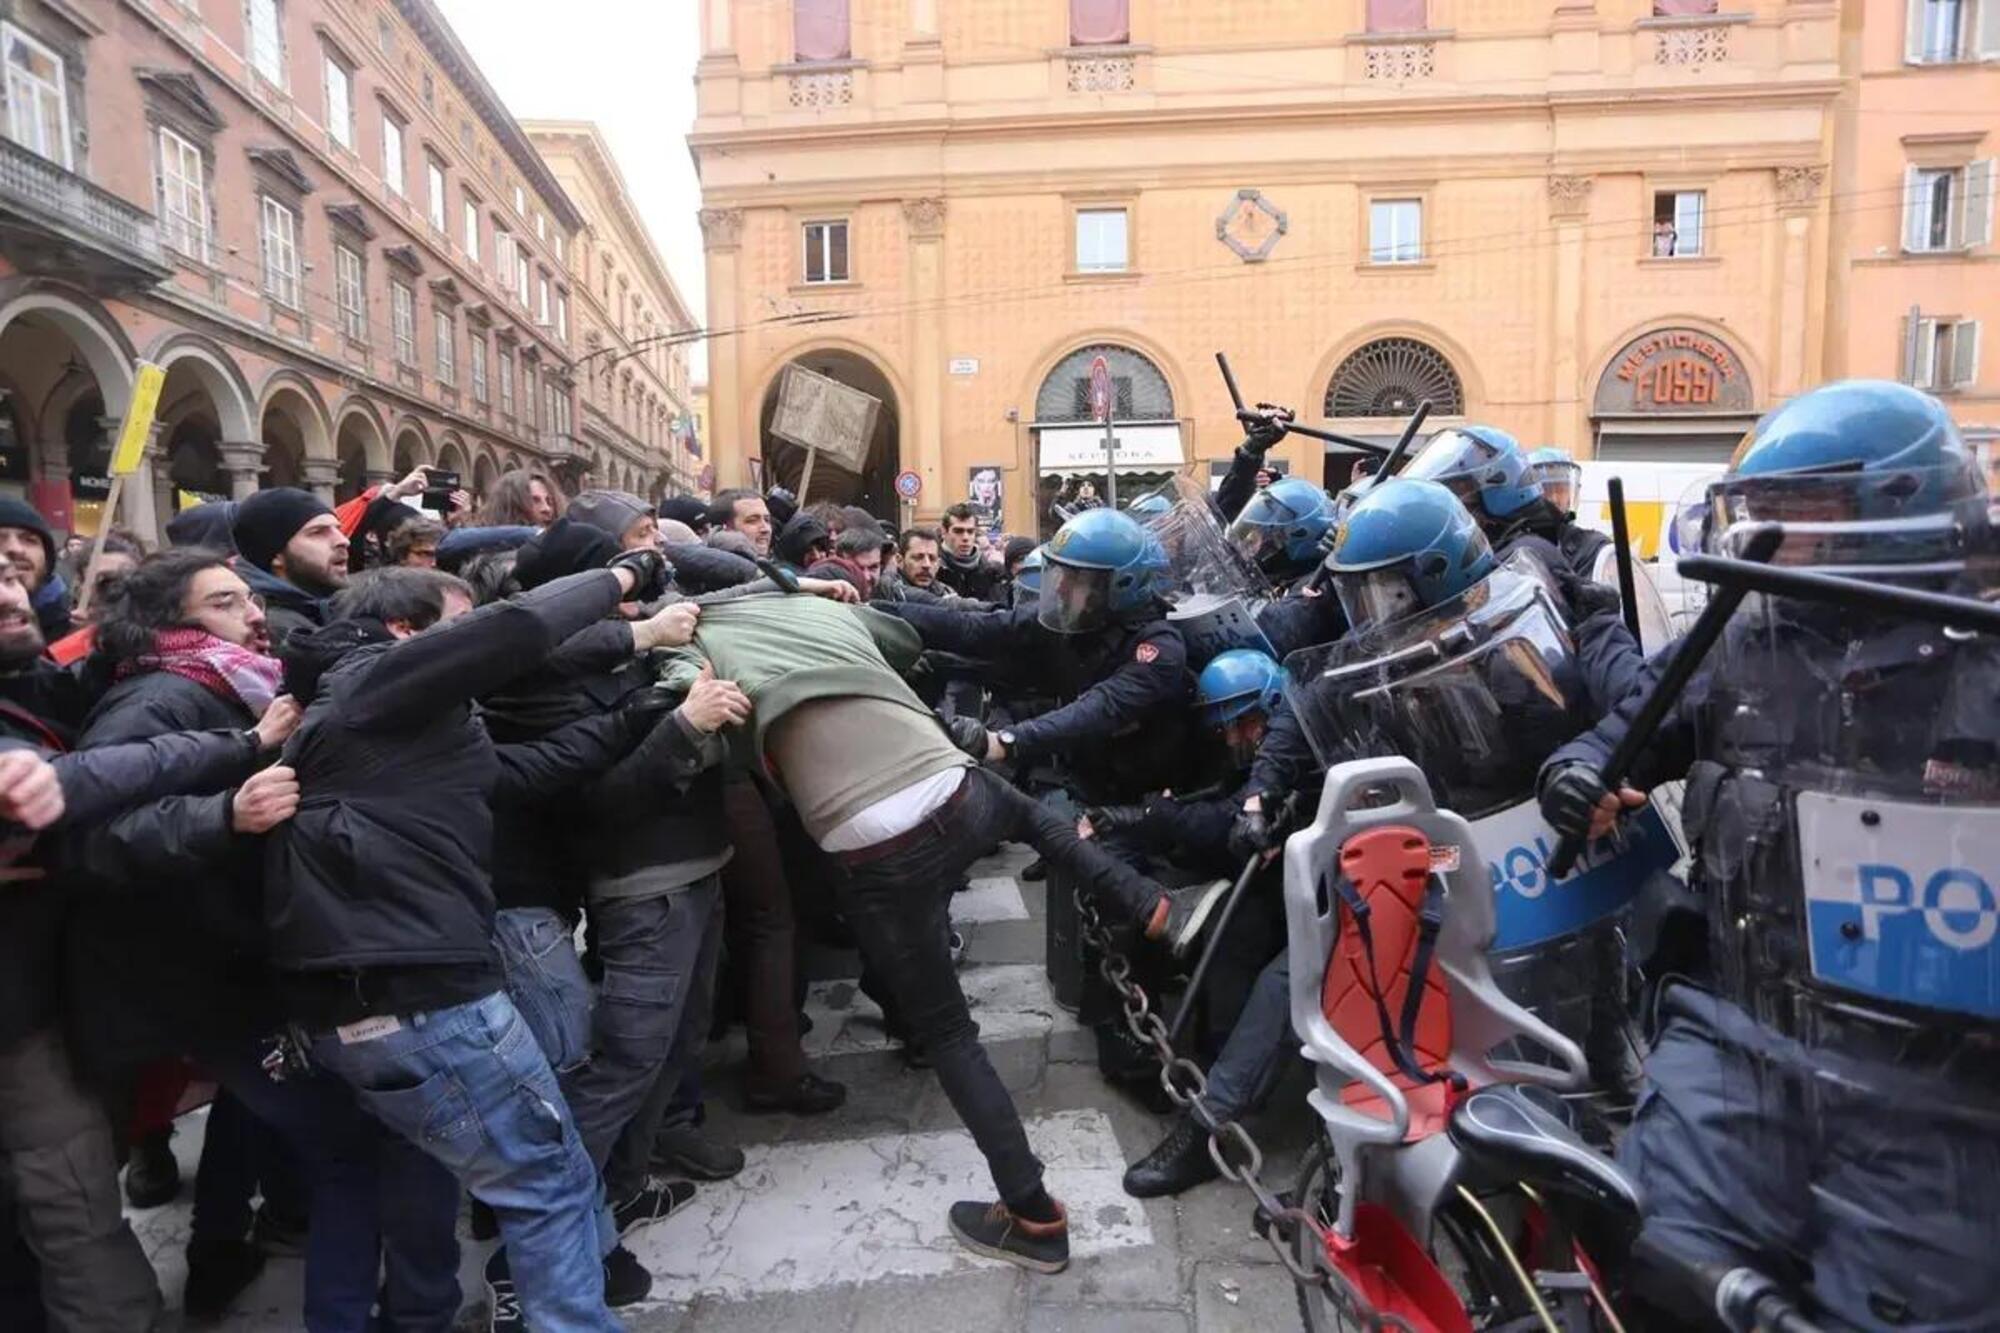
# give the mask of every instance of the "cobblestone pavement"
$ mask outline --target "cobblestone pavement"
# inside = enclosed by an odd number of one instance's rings
[[[1155,1143],[1170,1123],[1106,1084],[1096,1069],[1094,1039],[1054,1002],[1044,970],[1044,886],[1017,879],[1028,854],[1011,849],[975,867],[973,889],[955,897],[952,912],[968,942],[963,980],[995,1065],[1016,1098],[1055,1192],[1075,1218],[1072,1267],[1059,1277],[1032,1275],[974,1258],[946,1232],[945,1209],[955,1199],[991,1197],[984,1165],[930,1072],[907,1070],[882,1033],[876,1010],[852,984],[858,962],[852,954],[815,955],[806,1046],[819,1071],[848,1084],[849,1105],[828,1117],[750,1116],[737,1109],[741,1032],[714,1048],[706,1080],[710,1132],[746,1147],[750,1164],[736,1180],[702,1187],[694,1206],[627,1241],[655,1277],[654,1300],[624,1313],[633,1333],[883,1333],[934,1329],[962,1333],[1108,1333],[1112,1330],[1270,1333],[1299,1326],[1292,1284],[1251,1228],[1248,1195],[1221,1181],[1172,1200],[1130,1200],[1118,1185],[1123,1169]],[[300,1261],[278,1260],[243,1298],[225,1333],[272,1333],[298,1328]],[[1306,1138],[1301,1086],[1287,1084],[1272,1101],[1280,1113],[1252,1123],[1271,1155],[1266,1179],[1289,1185]],[[180,1203],[132,1217],[176,1308],[188,1222],[185,1189]],[[490,1244],[464,1242],[465,1329],[484,1329],[487,1303],[478,1276]],[[200,1113],[185,1119],[175,1141],[188,1179],[200,1147]]]

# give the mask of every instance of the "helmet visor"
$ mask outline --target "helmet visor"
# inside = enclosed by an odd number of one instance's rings
[[[1410,460],[1398,475],[1407,478],[1437,481],[1450,487],[1463,500],[1478,493],[1477,476],[1480,470],[1500,457],[1501,450],[1477,436],[1456,430],[1445,430],[1432,437]]]
[[[1572,460],[1538,462],[1534,467],[1534,475],[1541,485],[1544,497],[1563,512],[1574,512],[1581,481],[1581,466]]]
[[[1406,561],[1365,571],[1339,573],[1334,580],[1336,592],[1351,629],[1362,630],[1389,623],[1422,609],[1423,599],[1412,578],[1411,568]]]
[[[1752,536],[1765,525],[1777,526],[1783,535],[1771,563],[1841,574],[1920,577],[1961,573],[1975,545],[1982,546],[1987,522],[1985,502],[1967,468],[1955,467],[1730,477],[1709,488],[1705,550],[1740,557]]]
[[[1042,570],[1038,600],[1038,620],[1043,627],[1059,634],[1078,634],[1092,631],[1111,623],[1113,611],[1112,586],[1115,571],[1080,567],[1050,560]]]

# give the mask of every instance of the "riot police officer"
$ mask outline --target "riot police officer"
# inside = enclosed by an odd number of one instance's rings
[[[1231,466],[1218,485],[1213,498],[1225,522],[1233,521],[1255,493],[1259,474],[1270,468],[1267,459],[1269,450],[1284,439],[1294,415],[1289,409],[1261,404],[1248,425],[1245,438],[1233,453]]]
[[[1647,1232],[1696,1260],[1753,1267],[1802,1293],[1828,1323],[1863,1328],[1992,1329],[2000,1290],[2000,945],[1995,944],[1995,870],[2000,860],[2000,656],[1993,641],[1850,605],[1752,595],[1739,610],[1619,793],[1606,793],[1596,774],[1638,709],[1639,696],[1550,758],[1542,776],[1542,809],[1558,830],[1601,828],[1649,786],[1686,775],[1691,903],[1706,919],[1707,960],[1697,979],[1670,979],[1658,1000],[1661,1032],[1646,1065],[1652,1086],[1619,1150],[1622,1163],[1645,1187]],[[1779,524],[1777,563],[1945,592],[1991,597],[1993,536],[1984,477],[1945,407],[1913,388],[1883,381],[1841,381],[1802,395],[1763,418],[1710,494],[1704,544],[1711,553],[1734,554],[1758,525]]]
[[[1287,587],[1319,568],[1333,525],[1333,501],[1324,490],[1306,479],[1287,477],[1274,482],[1249,500],[1229,527],[1229,538],[1243,557],[1263,571],[1276,586]]]
[[[1502,561],[1526,544],[1541,553],[1553,573],[1567,570],[1586,580],[1595,578],[1596,554],[1602,545],[1579,536],[1565,541],[1566,533],[1577,526],[1549,501],[1525,450],[1511,434],[1492,426],[1474,425],[1439,431],[1417,452],[1399,476],[1441,482],[1453,491],[1478,520]]]
[[[1199,673],[1194,700],[1206,731],[1221,742],[1229,770],[1217,795],[1192,800],[1161,795],[1142,804],[1091,809],[1085,817],[1092,836],[1112,836],[1190,872],[1236,876],[1246,858],[1231,854],[1228,832],[1242,797],[1241,786],[1269,719],[1282,699],[1286,674],[1276,659],[1256,650],[1236,649],[1220,653]],[[1290,1046],[1288,956],[1285,948],[1281,869],[1269,863],[1250,884],[1216,949],[1204,986],[1206,1047],[1219,1051],[1207,1072],[1209,1109],[1229,1120],[1250,1111],[1268,1091]],[[1127,1193],[1140,1198],[1174,1195],[1217,1176],[1204,1131],[1183,1114],[1160,1143],[1128,1170],[1123,1181]]]
[[[1582,467],[1565,452],[1552,446],[1542,446],[1528,455],[1532,473],[1556,519],[1543,515],[1541,522],[1543,534],[1553,540],[1571,568],[1584,577],[1593,577],[1601,565],[1602,553],[1612,544],[1610,535],[1575,522],[1576,503],[1581,490]]]

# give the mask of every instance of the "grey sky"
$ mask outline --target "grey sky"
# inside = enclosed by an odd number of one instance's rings
[[[699,55],[698,0],[438,0],[447,18],[511,111],[519,118],[594,120],[610,144],[634,200],[695,319],[705,319],[703,250],[698,226],[699,188],[684,141],[696,109],[692,74]],[[697,344],[696,369],[706,362]]]

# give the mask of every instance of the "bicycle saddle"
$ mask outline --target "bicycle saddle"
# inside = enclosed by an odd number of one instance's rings
[[[1449,1138],[1475,1166],[1499,1179],[1517,1181],[1551,1190],[1609,1214],[1636,1228],[1640,1203],[1636,1185],[1608,1158],[1588,1147],[1560,1114],[1561,1101],[1553,1095],[1516,1085],[1492,1085],[1473,1092],[1455,1107],[1448,1124]],[[1559,1109],[1552,1110],[1535,1099],[1539,1092]]]

